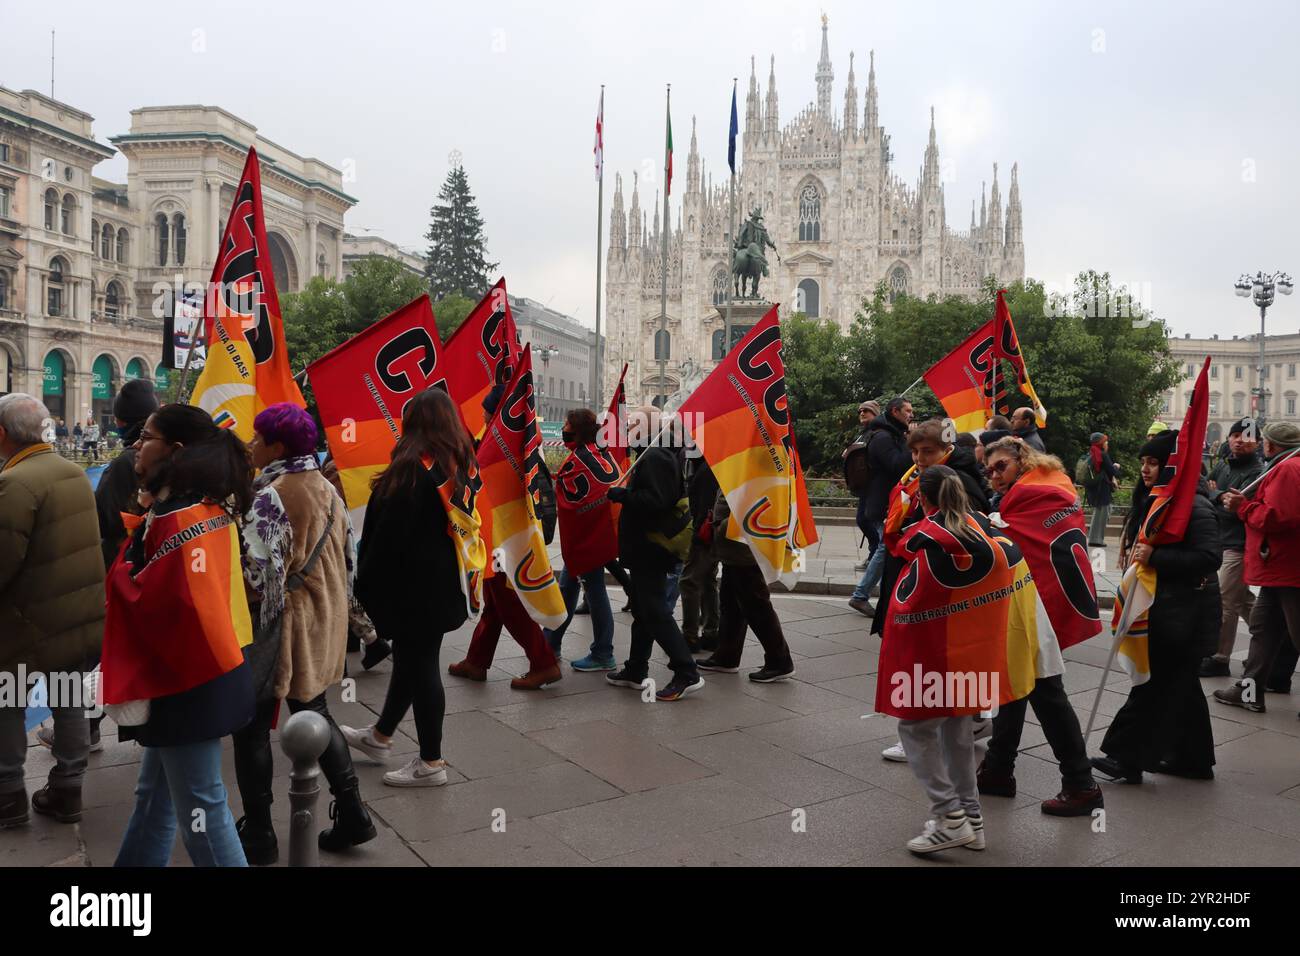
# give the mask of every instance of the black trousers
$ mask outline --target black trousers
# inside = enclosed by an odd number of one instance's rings
[[[984,765],[993,772],[1009,774],[1013,772],[1028,706],[1032,706],[1061,769],[1063,788],[1070,791],[1091,789],[1095,784],[1078,717],[1068,698],[1061,675],[1038,679],[1028,697],[1000,706],[994,720]]]
[[[391,638],[393,666],[384,705],[375,726],[379,733],[391,737],[409,710],[413,711],[421,758],[428,762],[442,759],[441,748],[445,710],[445,693],[442,682],[439,655],[443,638],[442,634],[422,633],[417,636]]]
[[[246,813],[268,812],[273,799],[273,754],[269,734],[279,703],[278,699],[259,702],[253,721],[232,735],[236,779]],[[314,711],[325,719],[330,729],[330,740],[319,761],[332,793],[336,794],[358,783],[347,743],[328,709],[325,693],[309,701],[286,700],[291,715],[306,710]]]
[[[644,680],[647,675],[650,654],[653,646],[656,642],[669,656],[669,665],[675,676],[687,678],[693,682],[698,676],[698,669],[678,624],[666,607],[667,575],[663,569],[630,568],[630,597],[633,618],[629,656],[624,665],[632,679]]]
[[[1153,633],[1149,638],[1149,680],[1131,689],[1128,700],[1114,718],[1102,742],[1101,751],[1129,768],[1151,770],[1162,758],[1179,767],[1198,770],[1211,768],[1215,764],[1213,735],[1207,701],[1198,676],[1199,663],[1205,649],[1187,635],[1158,637]]]
[[[719,627],[719,593],[717,579],[719,562],[713,557],[711,545],[694,539],[680,577],[680,590],[682,609],[682,630],[689,640],[698,640],[702,637],[709,642],[716,640]]]
[[[764,666],[783,672],[792,668],[791,654],[778,616],[771,602],[770,591],[760,569],[755,565],[733,565],[723,564],[721,583],[721,609],[718,648],[714,657],[728,666],[738,666],[741,660],[747,629],[752,629],[764,650]]]
[[[1294,649],[1300,648],[1300,588],[1263,586],[1260,590],[1248,623],[1251,636],[1248,655],[1244,665],[1243,677],[1255,680],[1257,699],[1262,699],[1264,687],[1290,683],[1290,676],[1295,667]],[[1285,677],[1279,682],[1276,670],[1285,670]],[[1290,667],[1285,666],[1289,659]]]

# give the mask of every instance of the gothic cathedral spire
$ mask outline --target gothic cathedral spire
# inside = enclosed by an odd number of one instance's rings
[[[777,141],[777,137],[779,133],[779,122],[778,101],[775,74],[775,58],[772,54],[766,106],[766,122],[765,131],[768,142],[774,145]]]
[[[831,117],[831,103],[833,76],[833,71],[829,56],[828,41],[828,17],[823,13],[822,18],[822,29],[821,52],[816,75],[818,109],[822,116],[829,121]]]
[[[850,67],[847,79],[847,84],[845,95],[843,130],[845,137],[856,140],[857,108],[857,97],[856,84],[853,65],[855,55],[850,51]]]
[[[868,84],[865,99],[864,126],[864,137],[872,137],[876,132],[879,125],[876,79],[874,67],[874,49],[869,54],[870,62],[869,67]]]

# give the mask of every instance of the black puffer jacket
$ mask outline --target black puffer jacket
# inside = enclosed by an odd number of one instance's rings
[[[956,446],[945,464],[957,473],[962,482],[972,509],[988,514],[990,510],[989,489],[983,468],[975,458],[973,452],[963,446]]]
[[[663,533],[673,514],[673,508],[684,495],[683,462],[677,450],[655,446],[647,449],[641,453],[645,460],[638,463],[628,482],[619,517],[618,533],[620,561],[628,570],[650,570],[668,572],[676,563],[676,558],[662,547],[648,539],[649,533]]]
[[[1046,453],[1046,449],[1036,424],[1032,423],[1024,428],[1015,430],[1011,433],[1016,437],[1020,438],[1033,448],[1042,453]]]
[[[910,453],[906,446],[906,433],[904,427],[884,413],[872,421],[868,427],[870,438],[867,444],[867,451],[870,475],[864,510],[866,520],[873,522],[883,521],[887,511],[890,491],[910,466],[912,462]]]
[[[1217,465],[1209,477],[1215,487],[1209,490],[1209,497],[1215,508],[1219,523],[1221,542],[1225,549],[1244,550],[1246,545],[1246,533],[1244,524],[1235,512],[1229,512],[1220,507],[1220,499],[1224,491],[1241,489],[1261,476],[1264,471],[1264,461],[1257,452],[1241,456],[1231,456]]]

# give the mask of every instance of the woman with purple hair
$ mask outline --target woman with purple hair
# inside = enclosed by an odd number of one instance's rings
[[[234,735],[236,775],[246,815],[236,824],[249,863],[269,866],[278,858],[278,845],[271,818],[273,764],[269,733],[284,699],[291,713],[312,709],[326,719],[332,736],[319,761],[334,797],[329,814],[335,825],[318,835],[321,850],[337,851],[375,839],[376,830],[362,801],[347,743],[327,707],[325,691],[343,678],[355,554],[353,534],[345,503],[321,472],[315,452],[318,434],[314,420],[304,409],[286,402],[269,406],[256,416],[249,450],[253,465],[261,470],[254,481],[255,500],[245,524],[244,574],[250,607],[255,616],[256,638],[248,653],[257,696],[255,720]]]

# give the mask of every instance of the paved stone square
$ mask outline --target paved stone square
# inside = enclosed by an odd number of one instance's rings
[[[451,766],[448,786],[423,790],[388,789],[379,779],[385,769],[358,755],[357,772],[381,836],[344,856],[321,855],[325,866],[520,865],[891,865],[952,866],[1062,865],[1300,865],[1300,696],[1269,695],[1264,715],[1210,703],[1217,749],[1217,780],[1204,782],[1150,775],[1140,788],[1106,784],[1105,832],[1094,832],[1092,820],[1046,818],[1036,804],[1059,790],[1058,770],[1030,709],[1016,772],[1020,793],[1015,799],[985,798],[987,852],[952,851],[936,859],[916,859],[902,847],[927,818],[927,803],[906,765],[882,761],[879,750],[895,741],[893,718],[872,715],[879,639],[868,635],[869,623],[839,596],[799,594],[775,598],[796,662],[796,680],[759,686],[738,675],[705,674],[706,689],[676,704],[643,703],[639,692],[611,687],[601,674],[566,673],[561,683],[541,691],[514,691],[507,682],[528,668],[520,648],[504,635],[486,684],[444,676],[447,694],[444,752]],[[130,810],[141,751],[105,722],[104,752],[90,756],[83,822],[65,826],[33,814],[30,826],[0,833],[0,865],[111,866]],[[1066,682],[1083,722],[1087,719],[1107,658],[1107,634],[1069,650]],[[361,727],[373,721],[385,694],[390,664],[356,676],[356,701],[343,702],[334,688],[330,705],[339,722]],[[823,557],[834,581],[852,580],[855,532],[826,528]],[[1110,674],[1090,743],[1093,751],[1127,692],[1127,677]],[[289,765],[277,746],[277,820],[282,859],[287,858]],[[27,770],[28,792],[41,786],[52,759],[32,735]],[[590,640],[590,619],[578,617],[565,637],[565,661],[584,655]],[[471,636],[468,626],[447,637],[443,665],[461,658]],[[414,726],[408,719],[394,742],[399,756],[415,752]],[[631,616],[616,613],[616,652],[626,654]],[[241,813],[227,741],[225,775],[236,817]],[[670,674],[657,652],[650,673],[661,687]],[[762,652],[751,637],[743,664],[759,667]],[[1230,682],[1221,678],[1202,681],[1206,695]],[[1244,658],[1247,638],[1242,626],[1235,657]],[[172,862],[190,865],[178,840]]]

